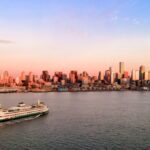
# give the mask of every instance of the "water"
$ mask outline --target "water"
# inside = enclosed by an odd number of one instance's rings
[[[25,121],[20,121],[16,123],[11,123],[0,125],[0,150],[149,150],[150,148],[150,92],[128,92],[96,92],[74,93],[20,93],[4,94],[0,94],[0,103],[4,106],[9,106],[16,105],[18,102],[23,101],[26,103],[30,104],[34,102],[38,99],[43,100],[50,108],[50,112],[48,115],[34,119],[30,119]]]

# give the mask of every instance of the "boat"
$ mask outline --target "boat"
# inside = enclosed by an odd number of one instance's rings
[[[23,102],[20,102],[17,106],[8,108],[9,109],[2,108],[0,105],[0,122],[10,121],[12,120],[24,118],[33,116],[44,115],[48,113],[49,112],[49,108],[42,102],[38,100],[39,101],[35,104],[31,105],[27,105]]]

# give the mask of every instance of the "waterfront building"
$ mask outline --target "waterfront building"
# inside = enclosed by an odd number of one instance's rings
[[[53,81],[55,84],[58,83],[58,78],[59,77],[55,76],[53,77]]]
[[[89,79],[88,76],[83,76],[82,79],[82,84],[88,84],[89,83]]]
[[[61,80],[61,84],[62,86],[66,85],[66,81],[65,80]]]

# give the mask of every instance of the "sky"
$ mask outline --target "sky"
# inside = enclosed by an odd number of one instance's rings
[[[140,65],[145,65],[147,70],[150,70],[150,58],[149,60],[150,52],[150,1],[146,0],[106,0],[108,1],[100,0],[5,0],[0,2],[0,72],[7,70],[14,73],[17,73],[21,71],[32,71],[38,73],[43,70],[47,70],[51,73],[58,71],[68,72],[70,70],[77,70],[80,72],[85,70],[92,74],[96,74],[100,70],[105,70],[112,65],[114,71],[118,71],[118,65],[120,61],[125,62],[126,70],[131,71],[131,69],[138,69]]]

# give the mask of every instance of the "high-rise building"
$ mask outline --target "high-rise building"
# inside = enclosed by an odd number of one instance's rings
[[[8,83],[9,75],[8,71],[4,71],[3,74],[3,81],[6,85]]]
[[[78,76],[77,71],[70,71],[69,76],[69,80],[72,81],[70,82],[74,84],[74,82],[75,84],[78,79]]]
[[[111,75],[110,70],[106,70],[105,72],[105,76],[104,79],[105,77],[105,81],[108,85],[108,82],[110,85],[111,81]]]
[[[109,68],[110,72],[110,83],[113,84],[114,82],[114,74],[112,70],[112,67]]]
[[[5,79],[9,77],[9,75],[8,71],[4,71],[3,76],[4,80]]]
[[[118,73],[113,73],[114,81],[115,82],[119,81],[118,80]]]
[[[143,66],[140,66],[140,71],[139,76],[140,80],[144,80],[144,78],[145,66],[141,65]]]
[[[111,79],[110,80],[112,81],[110,81],[112,85],[114,82],[114,74],[115,73],[111,72]]]
[[[123,75],[123,78],[128,78],[129,76],[128,72],[126,70]]]
[[[82,84],[88,84],[89,82],[89,77],[87,76],[83,76],[82,79]]]
[[[139,71],[137,70],[132,70],[132,72],[131,77],[133,81],[135,81],[139,80]]]
[[[49,82],[50,80],[50,76],[47,70],[44,70],[42,73],[41,77],[45,82]]]
[[[104,74],[100,71],[98,75],[98,80],[102,81],[103,79],[104,81]]]
[[[112,73],[112,67],[109,67],[110,73]]]
[[[33,83],[33,73],[31,72],[29,72],[29,82]]]
[[[147,81],[149,80],[149,73],[148,72],[144,72],[144,80]]]
[[[64,74],[63,72],[62,76],[62,80],[68,81],[67,80],[67,74]]]
[[[23,81],[25,81],[25,77],[26,79],[25,75],[26,76],[24,71],[22,72],[21,72],[20,76],[20,80]]]
[[[38,75],[34,75],[34,82],[38,82],[39,78]]]
[[[83,71],[82,76],[84,77],[88,77],[88,73],[85,71]]]
[[[58,82],[62,82],[61,81],[63,78],[63,73],[58,71],[56,72],[55,72],[54,76],[58,77]]]
[[[121,76],[121,79],[125,71],[125,67],[124,62],[120,62],[119,65],[119,72]]]

